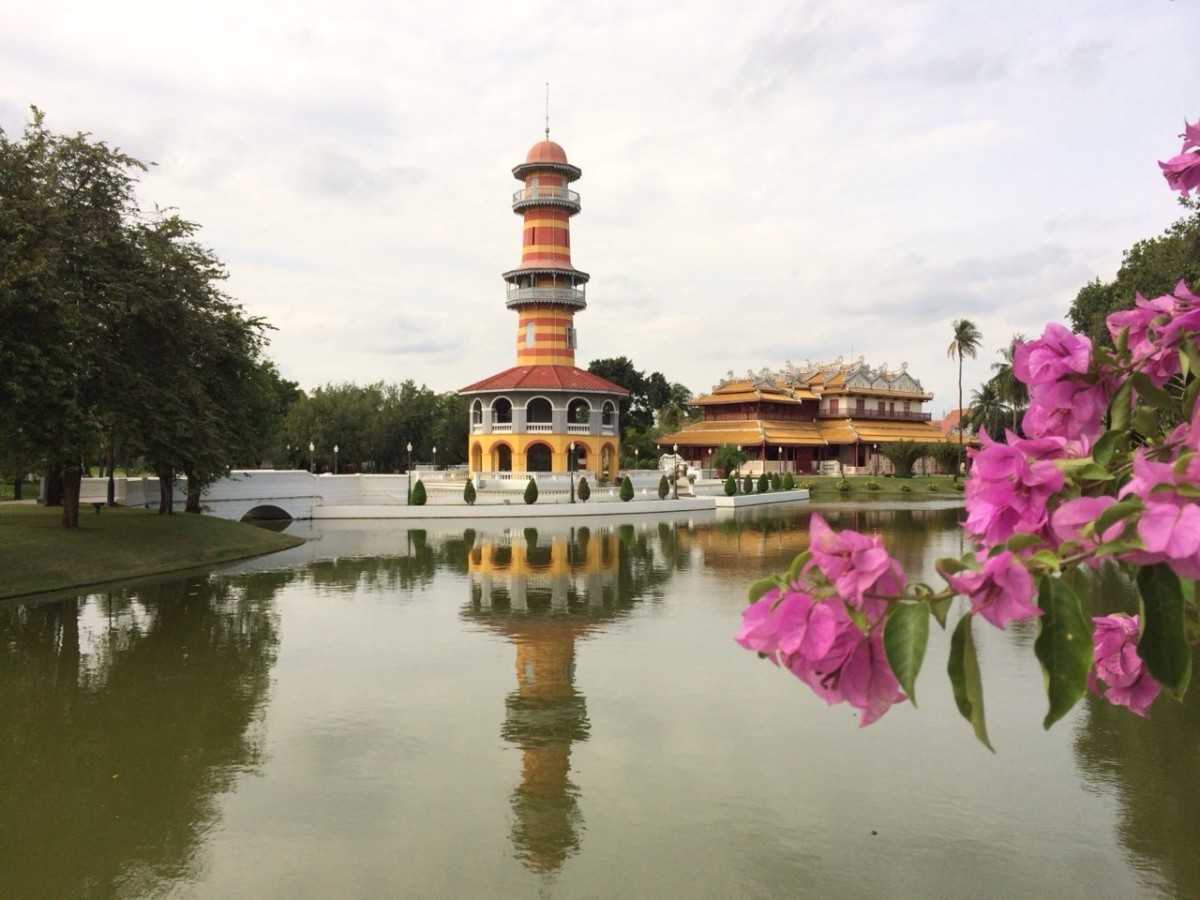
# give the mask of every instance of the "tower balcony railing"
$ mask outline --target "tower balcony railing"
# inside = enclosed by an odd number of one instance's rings
[[[590,431],[590,423],[567,423],[567,432],[570,434],[588,434]]]
[[[493,421],[491,425],[491,431],[494,433],[511,433],[513,425],[512,421],[504,422],[497,422]]]
[[[526,206],[546,203],[551,204],[568,206],[578,211],[580,207],[580,197],[579,193],[566,188],[551,186],[537,186],[516,191],[513,195],[513,210],[520,210]]]
[[[526,304],[539,303],[552,303],[565,304],[581,309],[586,306],[585,294],[582,289],[570,287],[521,287],[509,286],[507,293],[506,304],[509,308]]]
[[[527,422],[525,429],[527,433],[550,433],[553,429],[553,423],[549,422]]]

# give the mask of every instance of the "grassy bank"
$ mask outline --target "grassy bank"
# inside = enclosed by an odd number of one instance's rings
[[[805,476],[797,478],[797,487],[809,486],[811,499],[826,499],[878,497],[882,496],[891,499],[899,497],[909,499],[962,497],[962,491],[956,486],[953,478],[947,474],[906,478],[898,478],[886,476],[852,476],[844,479],[849,490],[838,490],[843,479],[837,477],[815,477]],[[871,484],[877,485],[877,489],[872,489]],[[959,487],[964,483],[960,480]]]
[[[302,544],[302,539],[208,516],[179,513],[166,517],[142,509],[107,508],[97,516],[86,506],[81,512],[81,527],[75,531],[64,530],[60,524],[61,510],[14,504],[0,504],[0,598],[79,587],[115,580],[151,575],[257,556]]]

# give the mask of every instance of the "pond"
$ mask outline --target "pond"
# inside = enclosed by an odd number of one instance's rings
[[[959,507],[879,501],[752,510],[724,520],[711,513],[628,523],[597,517],[584,526],[494,521],[472,531],[449,521],[415,531],[391,522],[295,523],[308,544],[269,558],[40,603],[0,604],[0,897],[529,897],[1073,897],[1200,896],[1200,702],[1158,701],[1148,722],[1089,698],[1049,733],[1042,731],[1041,673],[1031,651],[1035,628],[977,629],[994,756],[981,747],[955,709],[945,674],[948,637],[936,628],[917,691],[920,709],[900,705],[866,730],[847,706],[828,708],[795,679],[733,644],[749,581],[785,566],[806,544],[811,509],[838,525],[881,534],[911,576],[932,580],[935,559],[959,552]]]

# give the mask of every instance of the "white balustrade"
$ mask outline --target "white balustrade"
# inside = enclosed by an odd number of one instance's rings
[[[553,424],[548,422],[544,423],[536,422],[530,422],[526,424],[526,433],[551,433],[553,428]]]
[[[567,428],[568,433],[575,434],[588,434],[591,426],[587,423],[568,423]]]
[[[492,433],[512,433],[512,422],[493,422],[491,427]]]

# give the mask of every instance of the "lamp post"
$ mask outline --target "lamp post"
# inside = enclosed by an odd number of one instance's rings
[[[336,476],[338,473],[338,461],[339,447],[336,443],[333,448],[334,458],[333,474]]]
[[[433,467],[436,472],[437,467],[436,458],[437,451],[437,447],[433,445],[432,450]]]
[[[311,439],[308,447],[310,455],[310,467],[309,469],[311,474],[315,474],[315,465],[314,460],[315,444]]]
[[[678,469],[678,443],[673,444],[673,475],[672,479],[673,491],[673,499],[678,501],[678,478],[679,474]]]
[[[412,445],[411,441],[406,444],[407,456],[407,471],[408,481],[407,502],[411,505],[412,493],[412,486],[411,482],[412,468]]]
[[[638,467],[639,459],[639,453],[640,453],[639,449],[635,447],[635,465],[634,469],[638,471],[639,465]]]
[[[575,503],[575,484],[574,473],[575,469],[574,465],[575,447],[575,442],[569,443],[568,469],[570,488],[570,503]]]

